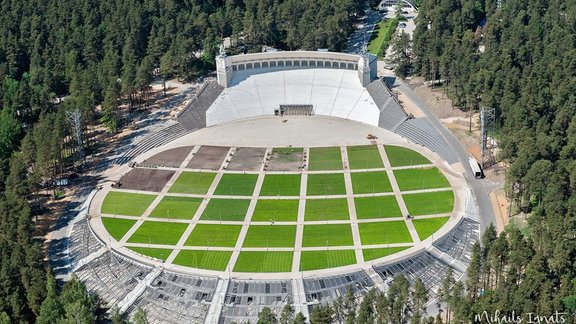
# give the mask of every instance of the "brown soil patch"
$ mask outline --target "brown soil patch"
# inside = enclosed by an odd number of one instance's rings
[[[303,151],[301,148],[288,152],[286,148],[279,152],[278,150],[273,151],[268,164],[267,170],[272,171],[301,171],[303,164]]]
[[[230,147],[208,146],[202,146],[194,155],[194,156],[187,166],[187,168],[196,169],[202,169],[219,170],[222,164],[230,149]]]
[[[140,168],[136,168],[123,175],[119,182],[121,189],[128,189],[150,191],[159,193],[174,174],[175,171]]]
[[[263,148],[237,148],[235,153],[227,167],[229,170],[240,171],[259,171],[262,165],[262,162],[267,149]]]
[[[191,151],[194,146],[185,146],[171,149],[161,152],[145,160],[142,164],[149,165],[171,167],[179,167]]]

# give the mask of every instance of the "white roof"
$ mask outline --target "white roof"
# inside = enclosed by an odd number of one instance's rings
[[[356,70],[312,68],[306,69],[270,68],[235,71],[229,87],[224,90],[207,111],[207,127],[228,122],[243,118],[274,114],[274,110],[279,108],[279,104],[298,105],[313,105],[315,115],[325,115],[349,119],[376,126],[378,125],[379,109],[365,88],[361,85]]]

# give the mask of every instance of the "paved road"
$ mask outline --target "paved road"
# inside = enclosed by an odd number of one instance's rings
[[[440,120],[436,117],[422,100],[414,92],[408,85],[398,78],[396,78],[395,87],[417,105],[419,109],[423,112],[433,125],[446,140],[451,148],[463,165],[466,170],[469,170],[468,163],[469,154],[464,149],[454,135],[441,124]],[[491,223],[495,223],[495,217],[493,208],[490,199],[488,195],[490,190],[494,189],[492,183],[485,179],[477,179],[472,176],[471,172],[464,172],[464,175],[471,188],[475,198],[479,211],[481,227],[481,233],[483,233],[487,226]]]
[[[348,43],[348,53],[362,53],[365,47],[366,48],[371,36],[373,30],[377,23],[379,23],[383,16],[380,12],[368,8],[365,12],[366,16],[365,20],[359,24],[356,30],[350,37]]]

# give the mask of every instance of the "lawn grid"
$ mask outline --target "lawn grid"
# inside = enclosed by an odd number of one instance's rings
[[[348,220],[349,216],[348,203],[346,198],[342,198],[340,199],[310,199],[306,200],[305,211],[305,221],[315,221],[338,220]]]
[[[304,227],[302,245],[304,247],[341,246],[353,246],[353,240],[351,226],[348,224],[324,224],[322,225],[305,225]]]
[[[244,221],[250,202],[250,200],[246,199],[220,199],[212,198],[209,202],[201,217],[202,220],[210,220],[233,221]]]
[[[401,191],[421,190],[425,189],[444,188],[450,187],[450,184],[443,174],[438,168],[418,168],[414,169],[395,170],[394,175]]]
[[[102,222],[105,228],[112,237],[118,241],[120,241],[125,234],[129,231],[136,222],[135,220],[123,219],[116,218],[102,217]]]
[[[347,147],[347,151],[350,169],[360,169],[383,168],[384,165],[377,146],[375,145],[368,145],[366,146],[357,146]]]
[[[342,160],[341,155],[341,151],[340,147],[322,147],[320,148],[310,148],[309,159],[309,163],[308,170],[314,171],[325,170],[342,170],[343,168]]]
[[[403,195],[403,199],[411,216],[426,215],[448,213],[452,212],[454,205],[454,195],[453,191],[450,190],[444,191]]]
[[[110,191],[106,196],[101,207],[101,213],[108,214],[134,216],[141,216],[155,199],[157,195],[150,195],[131,193],[112,191]]]
[[[156,207],[150,214],[150,217],[164,218],[175,219],[192,219],[196,211],[202,202],[201,198],[180,197],[168,196],[164,196],[160,202]]]
[[[390,195],[390,196],[362,197],[354,197],[357,219],[389,218],[392,217],[403,217],[402,213],[399,207],[395,196]]]
[[[243,247],[294,247],[296,232],[296,225],[250,225],[243,243]]]
[[[218,251],[196,250],[183,250],[178,253],[172,264],[202,269],[221,271],[226,270],[229,261],[232,255],[232,251]]]
[[[198,194],[206,194],[209,188],[212,184],[216,176],[216,173],[208,172],[182,172],[170,188],[168,192],[171,193]]]
[[[139,243],[158,244],[175,245],[178,241],[189,224],[164,222],[148,221],[142,224],[128,240],[129,243]]]
[[[275,174],[267,174],[264,179],[262,187],[259,194],[261,196],[300,196],[300,189],[301,175],[297,174],[289,174],[285,175]]]
[[[354,194],[367,194],[388,192],[392,192],[393,190],[388,177],[386,171],[377,171],[375,172],[355,172],[351,173],[352,186]]]
[[[241,251],[236,262],[234,269],[235,272],[290,272],[292,268],[293,256],[293,251]]]
[[[196,224],[193,230],[185,243],[186,246],[202,246],[225,247],[234,247],[240,233],[242,226],[240,225],[202,224]]]
[[[380,258],[397,253],[409,248],[410,247],[388,247],[386,248],[377,248],[363,249],[363,253],[364,259],[365,261],[369,261]]]
[[[257,181],[258,175],[256,174],[245,174],[225,173],[220,180],[214,193],[216,195],[225,195],[248,196],[252,196]]]
[[[169,257],[172,251],[171,249],[152,248],[134,247],[128,247],[128,249],[132,250],[137,253],[164,261]]]
[[[251,219],[251,221],[296,221],[298,216],[299,201],[295,199],[262,199],[257,201],[256,207]]]
[[[389,145],[385,145],[384,147],[388,158],[392,167],[409,166],[418,165],[422,165],[431,164],[432,162],[425,157],[419,153],[413,150],[404,147]]]
[[[407,243],[412,242],[411,236],[404,221],[392,221],[388,222],[384,222],[362,223],[358,224],[362,244],[365,245],[386,244],[393,243]]]
[[[437,231],[448,221],[449,217],[440,217],[436,218],[414,219],[413,224],[421,241],[427,238]]]
[[[318,251],[301,251],[300,267],[300,271],[316,270],[348,265],[356,263],[355,250],[322,250]]]
[[[332,173],[328,174],[308,174],[307,191],[307,195],[342,195],[346,194],[346,189],[345,184],[344,177],[343,173]]]

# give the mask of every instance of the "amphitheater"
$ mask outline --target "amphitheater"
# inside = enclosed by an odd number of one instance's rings
[[[479,237],[480,219],[475,196],[469,186],[464,165],[442,134],[427,118],[408,115],[383,79],[376,78],[375,57],[325,52],[273,52],[217,58],[217,80],[207,82],[198,90],[180,115],[133,145],[123,149],[99,187],[93,190],[68,228],[66,259],[71,271],[110,306],[116,306],[130,314],[143,307],[153,323],[208,323],[255,322],[262,307],[270,307],[277,315],[288,302],[307,317],[314,305],[331,302],[350,288],[359,299],[372,288],[385,291],[394,275],[402,272],[411,282],[421,277],[431,294],[431,304],[446,273],[452,269],[456,280],[465,275],[473,245]],[[246,248],[259,195],[269,175],[294,176],[299,179],[294,199],[298,208],[293,221],[260,220],[259,227],[294,227],[296,238],[290,247],[254,245]],[[338,198],[348,204],[346,220],[307,219],[303,209],[310,201],[310,178],[328,175],[332,172],[342,176],[345,190],[328,198]],[[167,197],[198,199],[198,210],[184,221],[173,214],[164,224],[182,229],[177,237],[165,237],[167,243],[154,243],[157,228],[138,242],[130,238],[148,223],[159,223],[152,215],[159,202]],[[219,193],[221,183],[231,176],[253,176],[254,183],[246,197],[248,212],[238,221],[228,221],[222,213],[209,220],[204,219],[212,195],[237,199],[238,192]],[[199,226],[237,226],[240,239],[228,247],[190,247],[188,243]],[[427,216],[413,216],[405,195],[418,193],[433,194],[440,190],[455,193],[450,211],[433,211]],[[326,242],[307,249],[306,227],[338,225],[342,223],[351,228],[351,241],[346,248]],[[399,214],[389,219],[362,219],[353,205],[366,196],[383,196],[398,201]],[[416,190],[403,188],[399,174],[406,169],[420,170],[425,168],[437,169],[449,184],[444,189],[426,188]],[[117,215],[116,209],[105,211],[107,195],[114,192],[129,194],[154,193],[137,215]],[[237,266],[244,252],[291,255],[282,270],[262,271]],[[409,239],[404,243],[392,243],[376,234],[377,243],[366,243],[362,227],[389,223],[400,223]],[[213,174],[216,180],[199,195],[172,193],[180,175],[190,171],[199,174]],[[388,174],[391,192],[356,194],[355,173],[370,172]],[[307,267],[303,260],[305,254],[324,253],[339,249],[350,253],[352,262]],[[222,266],[202,266],[196,261],[179,262],[179,254],[189,251],[229,255]],[[313,170],[315,151],[332,146],[341,165],[336,171]],[[397,147],[414,151],[426,161],[422,166],[394,166],[389,149]],[[354,157],[355,146],[374,153],[379,164],[369,171]],[[416,230],[416,221],[443,218],[441,225],[425,235]],[[279,164],[275,158],[277,149],[298,148],[298,159]],[[369,249],[382,251],[375,257],[366,257]],[[121,231],[108,223],[129,224]]]

